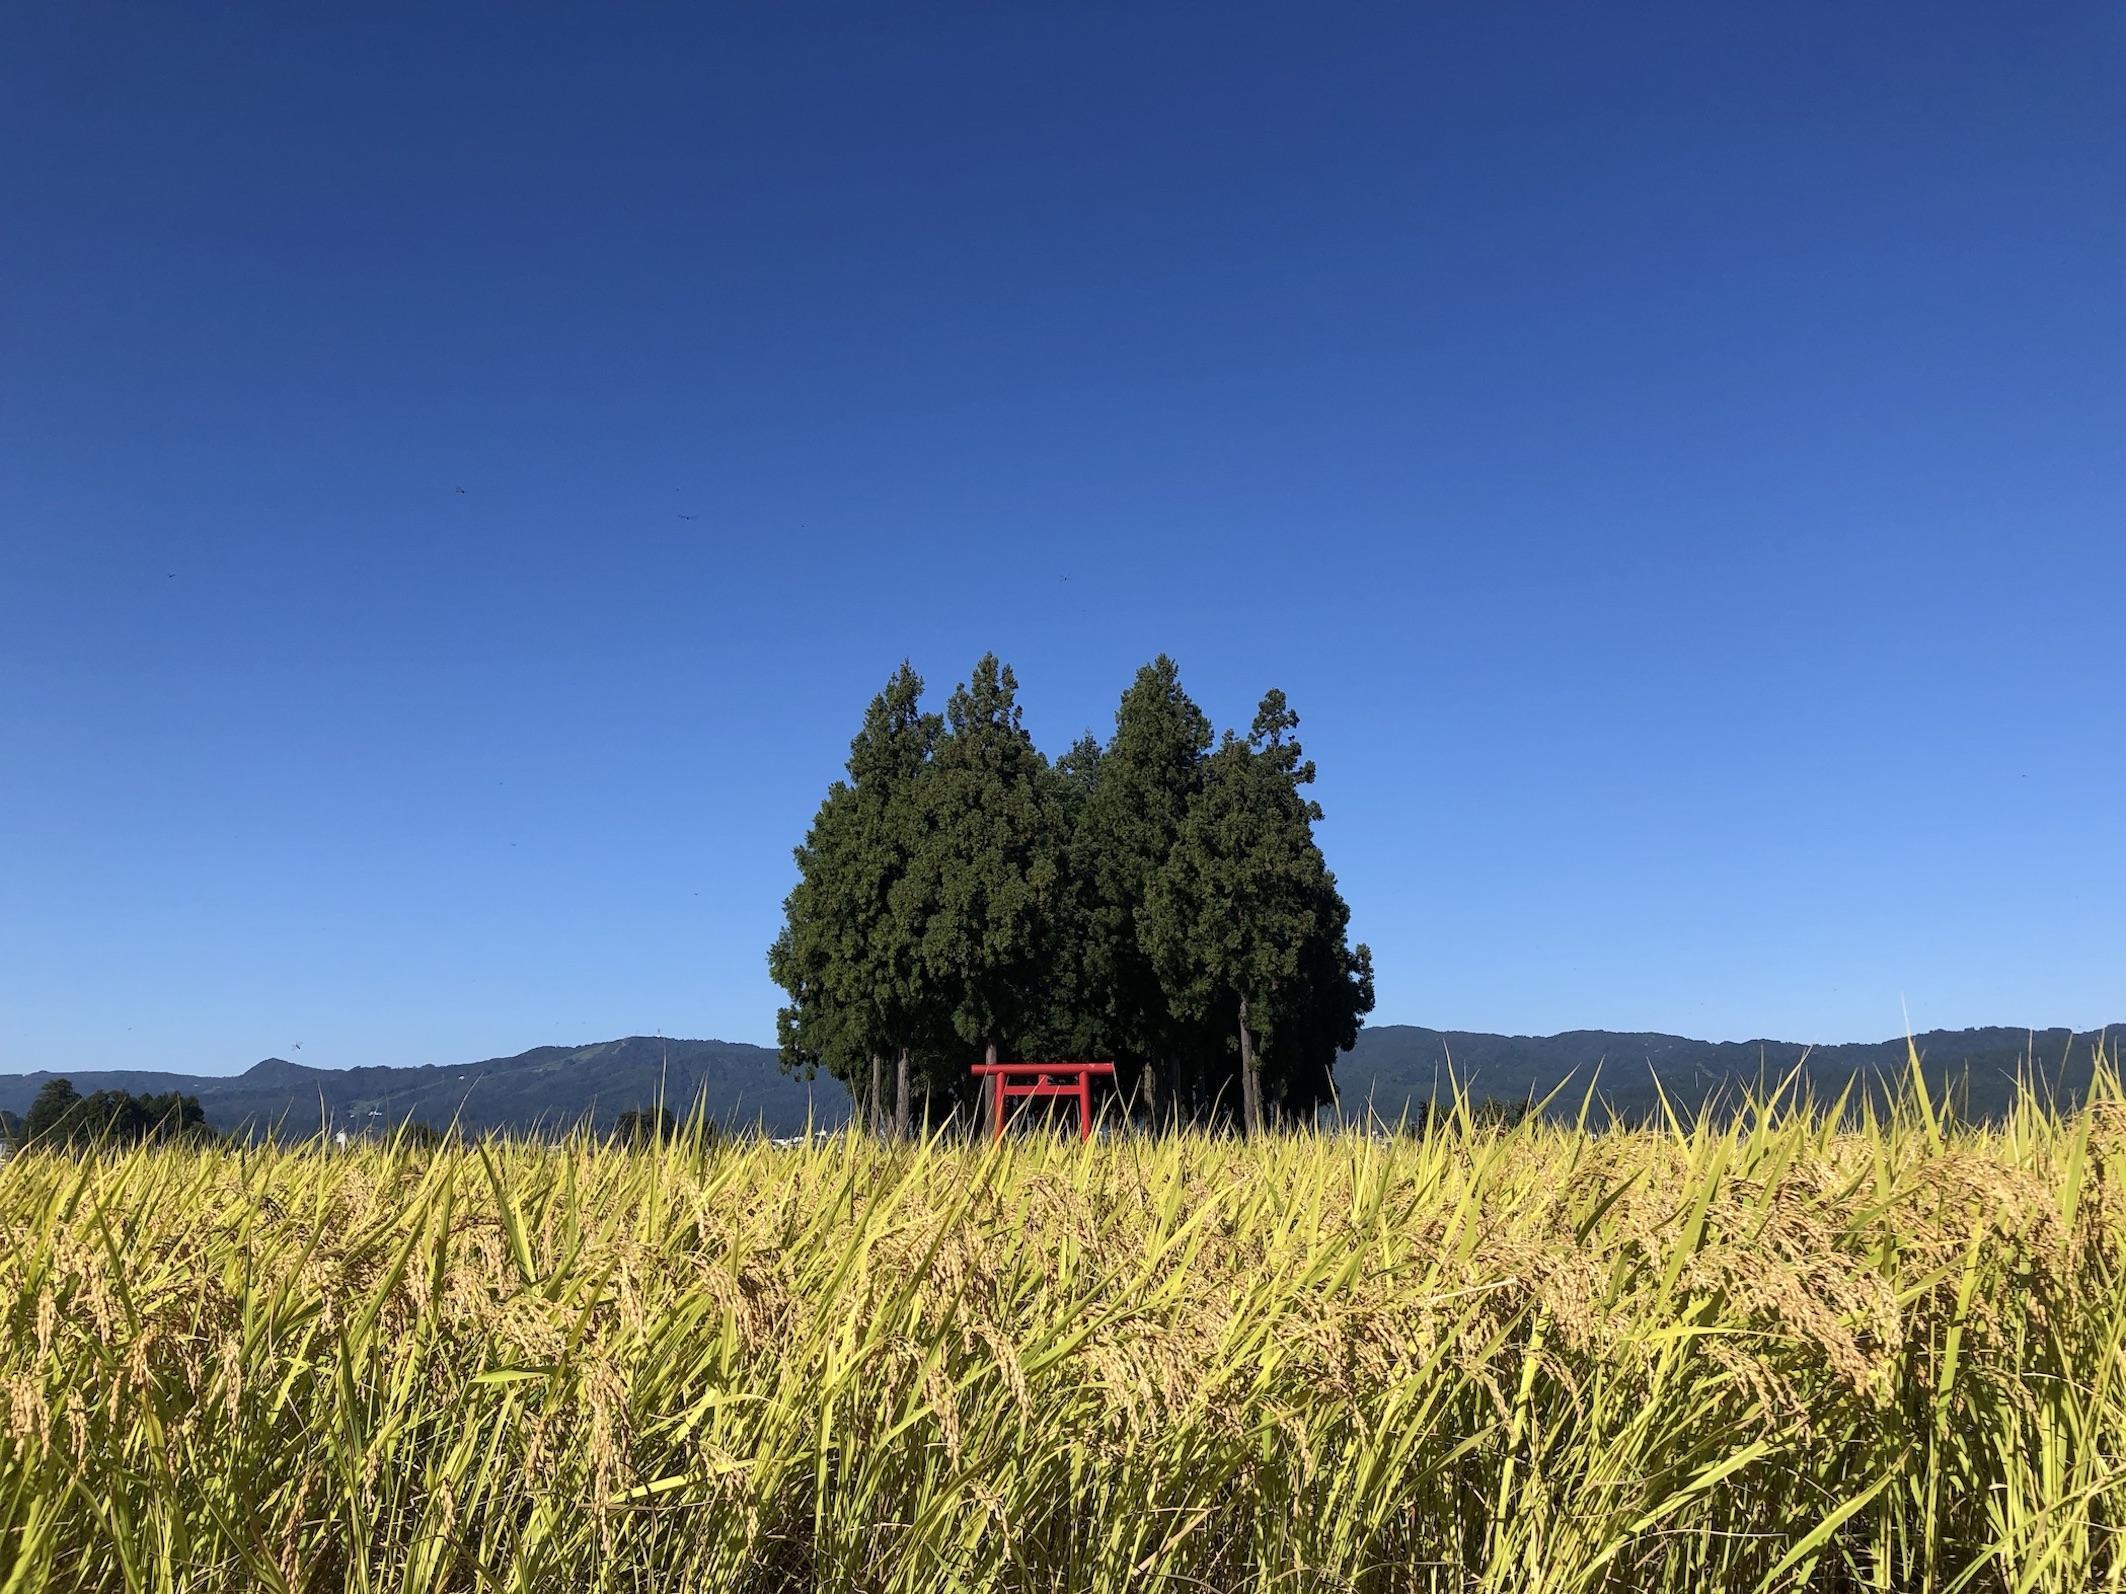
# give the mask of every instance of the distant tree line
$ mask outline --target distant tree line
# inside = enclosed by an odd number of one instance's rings
[[[652,1107],[629,1109],[619,1114],[613,1128],[612,1137],[617,1142],[632,1146],[642,1146],[669,1142],[679,1137],[682,1125],[670,1109],[660,1104]],[[708,1128],[708,1138],[714,1138],[713,1126]]]
[[[1374,1003],[1370,950],[1347,944],[1348,911],[1312,833],[1323,810],[1306,792],[1316,775],[1294,734],[1300,720],[1276,689],[1265,695],[1248,734],[1217,737],[1164,655],[1140,670],[1121,700],[1109,742],[1086,736],[1051,763],[1024,730],[1013,671],[988,655],[937,715],[922,708],[923,683],[905,662],[869,706],[840,780],[831,785],[796,856],[799,877],[768,964],[789,998],[777,1021],[782,1064],[800,1073],[822,1068],[846,1084],[873,1125],[907,1134],[918,1094],[928,1105],[975,1106],[970,1062],[1114,1059],[1123,1097],[1157,1122],[1266,1124],[1308,1113],[1332,1095],[1331,1068]]]
[[[188,1141],[205,1143],[216,1140],[197,1098],[175,1092],[136,1094],[120,1090],[100,1090],[83,1097],[67,1078],[54,1078],[41,1087],[22,1120],[17,1136],[21,1142],[50,1148]]]

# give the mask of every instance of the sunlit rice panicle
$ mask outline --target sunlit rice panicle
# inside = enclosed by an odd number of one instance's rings
[[[2028,1091],[2000,1123],[1956,1123],[1914,1083],[1887,1113],[1770,1100],[1656,1129],[1489,1124],[1453,1111],[1428,1135],[1304,1131],[1249,1143],[1209,1137],[884,1145],[853,1134],[808,1150],[695,1139],[639,1151],[568,1141],[17,1156],[0,1165],[0,1593],[31,1589],[1324,1590],[2082,1590],[2126,1587],[2119,1475],[2126,1462],[2126,1101],[2107,1062],[2088,1102],[2061,1108]]]

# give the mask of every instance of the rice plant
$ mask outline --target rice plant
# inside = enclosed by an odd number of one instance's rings
[[[565,1142],[18,1155],[0,1170],[0,1590],[967,1590],[2078,1591],[2126,1586],[2118,1480],[2126,1452],[2126,1100],[2105,1068],[2090,1101],[2064,1110],[2028,1093],[1999,1124],[1954,1123],[1917,1086],[1892,1108],[1765,1098],[1654,1128],[1483,1121],[1457,1102],[1416,1136],[1356,1132],[891,1146],[853,1134],[802,1151],[695,1137],[633,1149]]]

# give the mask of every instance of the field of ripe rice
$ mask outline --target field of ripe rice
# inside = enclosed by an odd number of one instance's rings
[[[1918,1097],[1877,1121],[1769,1109],[1659,1132],[1449,1123],[1423,1139],[1323,1135],[887,1147],[850,1136],[818,1149],[507,1144],[437,1151],[153,1150],[78,1159],[24,1153],[0,1169],[0,1590],[1362,1590],[2076,1590],[2125,1586],[2126,1104],[2107,1075],[2092,1106],[2063,1115],[2029,1102],[1997,1127],[1947,1125]]]

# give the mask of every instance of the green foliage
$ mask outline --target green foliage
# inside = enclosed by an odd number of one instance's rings
[[[679,1131],[678,1121],[668,1108],[660,1105],[649,1108],[629,1109],[619,1114],[615,1122],[613,1136],[619,1142],[635,1146],[659,1144],[675,1139]]]
[[[1062,793],[1023,725],[1013,671],[988,654],[948,702],[945,731],[923,785],[923,823],[912,864],[911,921],[920,924],[920,971],[953,1034],[973,1053],[1014,1042],[1042,1013],[1055,942],[1052,916],[1061,900],[1065,854]],[[957,1092],[965,1088],[963,1067],[934,1083]]]
[[[943,727],[939,717],[921,710],[922,683],[905,661],[870,706],[847,761],[848,780],[833,783],[796,857],[800,879],[785,903],[785,925],[769,953],[770,974],[792,997],[778,1015],[778,1044],[785,1068],[807,1075],[822,1067],[865,1099],[876,1058],[926,1046],[942,1028],[938,992],[921,970],[922,919],[910,874],[924,832],[924,781]],[[872,1099],[866,1104],[875,1116],[883,1105]],[[906,1131],[904,1110],[896,1127]]]
[[[1221,1036],[1206,1047],[1203,1029],[1178,1019],[1147,945],[1139,913],[1155,877],[1175,849],[1185,817],[1202,790],[1203,760],[1213,741],[1210,721],[1182,688],[1174,661],[1164,655],[1140,669],[1117,709],[1114,734],[1101,760],[1100,777],[1074,833],[1072,865],[1084,905],[1085,994],[1100,1021],[1101,1037],[1117,1061],[1121,1088],[1141,1101],[1154,1117],[1169,1116],[1197,1082],[1211,1077],[1223,1048]]]
[[[120,1090],[101,1090],[83,1097],[66,1078],[56,1078],[43,1085],[23,1121],[22,1138],[49,1149],[213,1139],[198,1098],[173,1092],[136,1095]]]
[[[81,1097],[69,1079],[61,1077],[51,1080],[42,1087],[30,1106],[24,1120],[24,1130],[27,1137],[49,1142],[65,1140],[74,1124],[82,1118]]]
[[[1022,1055],[1047,1059],[1083,1059],[1107,1056],[1112,1052],[1102,1011],[1100,973],[1091,960],[1093,902],[1084,888],[1085,876],[1077,852],[1092,823],[1086,811],[1103,778],[1104,753],[1096,737],[1087,732],[1057,760],[1049,774],[1063,845],[1061,887],[1051,895],[1046,917],[1047,967],[1016,1045]]]
[[[1369,948],[1344,946],[1348,913],[1311,832],[1322,810],[1301,792],[1316,774],[1292,736],[1299,719],[1275,690],[1265,696],[1248,740],[1228,734],[1205,764],[1202,789],[1188,806],[1174,847],[1150,883],[1139,919],[1143,935],[1175,1015],[1233,1033],[1240,1062],[1237,1084],[1242,1117],[1252,1131],[1270,1116],[1307,1113],[1328,1095],[1334,1053],[1349,1048],[1373,999]]]
[[[1125,1096],[1160,1120],[1290,1115],[1329,1099],[1331,1065],[1373,1003],[1369,952],[1346,945],[1348,912],[1311,836],[1321,809],[1299,793],[1314,775],[1290,735],[1298,719],[1272,691],[1246,742],[1230,737],[1212,754],[1212,729],[1164,655],[1139,671],[1117,710],[1114,737],[1105,747],[1087,735],[1051,765],[1025,732],[1013,671],[990,654],[952,694],[942,722],[920,711],[921,682],[904,663],[877,699],[795,857],[800,875],[768,965],[790,998],[777,1020],[781,1059],[794,1072],[824,1068],[864,1099],[881,1057],[893,1057],[928,1097],[973,1106],[967,1063],[995,1054],[1027,1060],[1114,1057]]]

